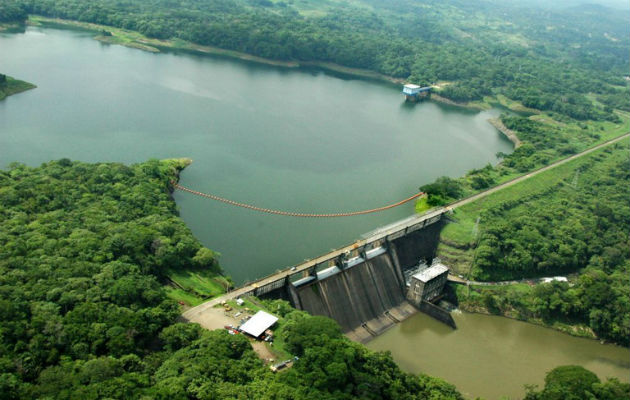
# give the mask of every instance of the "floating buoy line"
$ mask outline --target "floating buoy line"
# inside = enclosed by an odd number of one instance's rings
[[[421,192],[395,203],[381,207],[365,210],[349,212],[329,213],[306,213],[286,211],[277,210],[259,207],[253,205],[242,203],[214,195],[193,190],[183,186],[175,182],[171,182],[176,189],[202,197],[225,203],[234,206],[265,213],[278,215],[307,218],[326,218],[345,217],[361,215],[380,212],[405,204],[423,195],[425,193]]]

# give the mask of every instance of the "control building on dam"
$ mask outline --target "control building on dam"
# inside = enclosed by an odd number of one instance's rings
[[[328,316],[339,323],[348,336],[359,341],[365,341],[416,312],[416,306],[424,311],[422,304],[411,305],[407,300],[407,279],[418,266],[420,260],[430,260],[435,256],[444,210],[440,209],[424,215],[414,216],[371,232],[355,243],[271,276],[250,285],[251,290],[240,291],[239,295],[253,295],[263,298],[282,298],[290,301],[294,307],[316,315]]]

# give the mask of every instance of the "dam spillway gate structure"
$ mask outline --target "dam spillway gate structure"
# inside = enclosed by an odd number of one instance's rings
[[[334,251],[249,285],[251,289],[240,294],[268,298],[282,298],[289,301],[294,307],[316,315],[328,316],[338,322],[346,334],[354,340],[364,342],[381,333],[396,323],[407,318],[418,310],[406,300],[407,285],[405,279],[408,271],[417,267],[419,259],[433,259],[445,210],[441,209],[421,216],[413,216],[370,232],[354,244]]]

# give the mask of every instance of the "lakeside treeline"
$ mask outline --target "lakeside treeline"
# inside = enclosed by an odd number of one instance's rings
[[[276,60],[332,62],[347,67],[364,69],[424,85],[444,80],[440,95],[459,102],[482,100],[486,96],[503,95],[528,107],[580,120],[618,120],[613,108],[630,109],[630,98],[625,77],[629,63],[630,33],[624,15],[604,7],[591,5],[551,10],[491,0],[469,3],[453,0],[404,0],[393,3],[364,1],[349,3],[331,0],[319,2],[251,0],[150,1],[88,0],[6,0],[0,7],[0,21],[22,20],[31,14],[95,23],[137,31],[151,38],[184,40]]]

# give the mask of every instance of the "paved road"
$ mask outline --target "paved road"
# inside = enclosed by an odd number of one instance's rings
[[[401,227],[415,224],[419,219],[430,218],[447,210],[452,210],[490,195],[496,192],[521,182],[549,170],[610,145],[630,137],[630,132],[623,135],[551,164],[474,195],[450,204],[443,209],[435,211],[430,211],[416,219],[412,216],[402,221],[377,229],[369,238],[357,241],[353,244],[341,248],[299,265],[293,270],[287,269],[239,288],[186,311],[181,317],[192,321],[206,310],[215,306],[223,301],[233,299],[252,291],[256,288],[308,269],[316,265],[339,256],[352,250],[401,230]]]
[[[581,152],[561,160],[555,162],[539,169],[513,179],[502,184],[474,195],[455,202],[445,207],[448,210],[454,209],[475,201],[487,196],[498,191],[506,188],[521,182],[539,174],[559,166],[610,145],[620,141],[626,138],[630,137],[630,132],[623,135],[605,142]]]
[[[448,276],[448,281],[469,286],[493,286],[512,285],[522,283],[526,283],[535,284],[543,282],[547,282],[557,280],[563,281],[557,278],[566,278],[557,276],[551,277],[546,277],[523,279],[518,280],[502,281],[471,281],[449,273]]]

